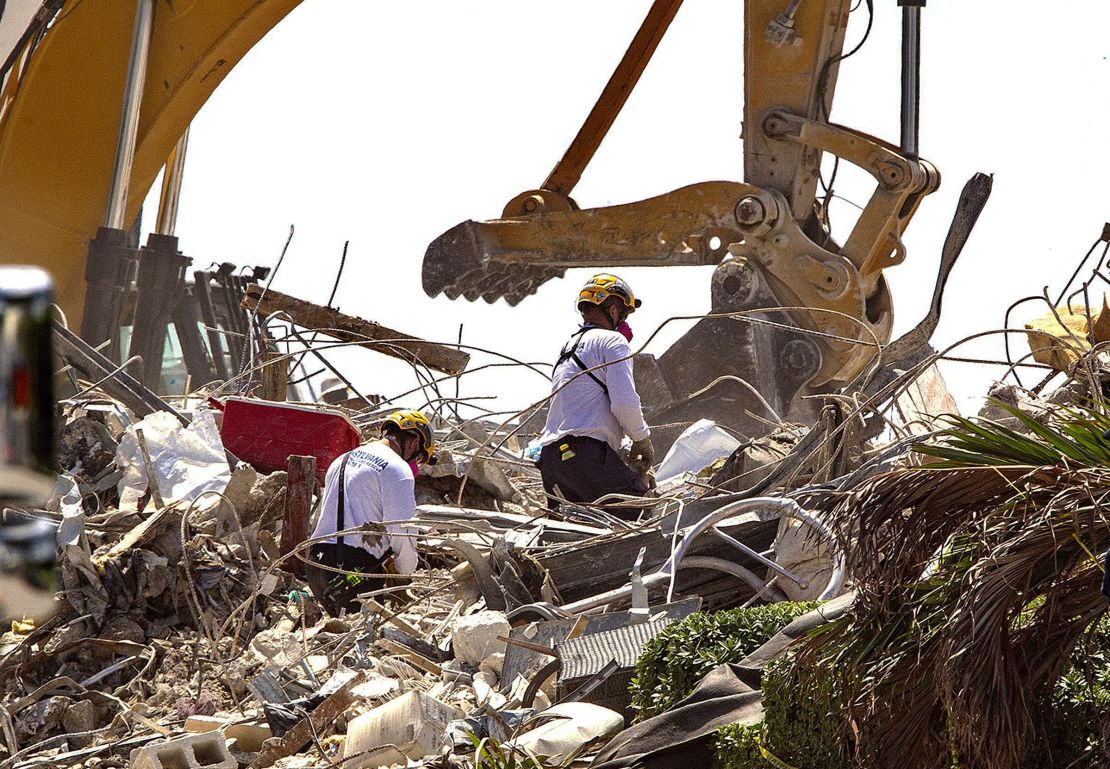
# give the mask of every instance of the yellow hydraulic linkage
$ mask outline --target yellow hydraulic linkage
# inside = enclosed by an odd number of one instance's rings
[[[939,186],[937,169],[911,152],[828,121],[845,36],[850,0],[747,0],[745,10],[744,182],[713,181],[695,184],[658,197],[617,206],[581,210],[569,194],[636,83],[682,0],[656,0],[578,135],[543,185],[512,198],[499,220],[463,222],[433,241],[424,257],[423,282],[426,293],[516,303],[567,268],[718,264],[711,288],[714,312],[763,311],[750,320],[704,319],[659,358],[640,356],[636,375],[654,421],[674,421],[703,415],[752,432],[765,432],[758,417],[799,413],[797,395],[833,389],[857,375],[891,334],[891,300],[881,272],[905,258],[901,236],[924,196]],[[832,241],[816,191],[824,152],[864,169],[875,179],[876,189],[843,246]],[[916,37],[909,57],[916,62]]]

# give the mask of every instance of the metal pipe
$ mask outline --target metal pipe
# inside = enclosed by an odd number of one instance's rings
[[[844,554],[835,534],[826,524],[791,500],[779,498],[764,498],[756,497],[728,504],[707,515],[685,532],[669,558],[657,571],[643,578],[643,584],[649,589],[669,582],[681,567],[686,553],[694,540],[703,533],[729,518],[747,514],[753,515],[757,520],[765,522],[785,517],[799,521],[815,530],[821,542],[826,545],[833,564],[829,580],[817,600],[826,600],[838,594],[846,577]],[[579,614],[592,609],[608,605],[618,600],[625,600],[631,596],[632,586],[627,584],[603,593],[563,605],[560,610],[573,614]],[[667,601],[673,600],[673,588],[668,592]]]
[[[803,590],[808,589],[808,582],[801,579],[775,562],[769,559],[718,528],[714,528],[709,531],[723,541],[737,549],[746,555],[752,558],[771,570],[791,581]]]
[[[901,149],[905,154],[915,158],[919,156],[919,111],[920,89],[920,10],[925,4],[925,0],[899,0],[903,13],[902,38],[901,117]]]
[[[176,226],[183,175],[190,128],[186,128],[167,160],[165,168],[157,216],[156,233],[166,235],[174,235]]]
[[[153,0],[137,0],[127,77],[125,85],[116,154],[105,222],[106,227],[121,230],[127,227],[124,219],[137,133],[153,23]]]
[[[787,596],[778,588],[761,579],[751,571],[739,564],[724,559],[707,556],[688,556],[679,564],[678,569],[705,569],[718,571],[735,577],[745,582],[756,591],[756,597],[762,597],[765,593],[771,601],[789,600]]]

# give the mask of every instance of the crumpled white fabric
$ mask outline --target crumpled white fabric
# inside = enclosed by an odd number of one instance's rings
[[[625,722],[621,715],[609,709],[594,704],[581,702],[564,702],[551,707],[529,720],[544,720],[541,725],[509,740],[507,744],[536,755],[547,756],[552,762],[561,763],[563,758],[588,743],[607,741],[621,731]]]
[[[697,473],[719,459],[727,457],[733,453],[740,444],[738,439],[718,426],[711,420],[701,419],[685,430],[674,443],[656,472],[656,479],[660,483],[686,472]]]
[[[178,419],[168,412],[156,412],[127,428],[118,445],[116,458],[117,466],[125,471],[118,485],[121,510],[136,510],[139,499],[146,493],[148,484],[144,461],[135,429],[142,429],[162,499],[167,503],[175,501],[191,502],[207,491],[223,492],[232,476],[213,413],[203,409],[196,413],[188,427],[182,427]]]

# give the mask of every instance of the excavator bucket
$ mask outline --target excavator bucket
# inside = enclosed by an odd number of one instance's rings
[[[781,296],[774,287],[783,284],[758,260],[759,250],[745,247],[745,239],[755,246],[765,239],[746,235],[735,210],[753,189],[738,183],[716,182],[692,186],[650,200],[602,209],[560,211],[485,222],[466,221],[440,236],[427,248],[422,279],[426,293],[493,301],[501,297],[515,305],[549,278],[561,276],[568,267],[594,265],[613,269],[620,266],[654,264],[717,264],[711,286],[712,314],[698,322],[663,355],[640,354],[635,361],[636,382],[657,446],[664,451],[690,422],[707,417],[746,436],[759,436],[784,419],[809,420],[810,402],[798,396],[814,392],[813,383],[822,368],[822,347],[783,307],[805,302],[793,292]],[[777,230],[767,230],[768,242],[773,244]],[[851,325],[839,330],[852,333]]]
[[[505,269],[490,265],[483,242],[481,224],[474,221],[466,221],[450,229],[430,244],[424,258],[422,273],[423,288],[430,297],[442,293],[451,299],[463,297],[471,301],[481,298],[491,303],[502,297],[513,307],[527,296],[534,293],[543,282],[565,275],[565,269],[528,265],[520,265]]]

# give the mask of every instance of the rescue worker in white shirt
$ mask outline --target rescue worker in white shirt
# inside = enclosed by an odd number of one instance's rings
[[[590,503],[608,494],[643,495],[648,491],[654,449],[634,384],[630,345],[632,334],[626,318],[641,305],[626,282],[608,273],[592,276],[579,293],[576,306],[584,322],[563,348],[552,375],[553,394],[543,435],[539,438],[542,447],[538,464],[551,509],[558,509],[557,491],[567,502]],[[618,453],[626,434],[633,443],[627,466]]]
[[[399,411],[389,415],[382,427],[381,438],[367,443],[337,458],[327,469],[318,520],[312,538],[322,540],[311,546],[305,572],[311,592],[330,615],[336,616],[343,610],[352,612],[358,609],[357,595],[386,587],[386,574],[408,576],[417,567],[417,553],[413,539],[406,535],[402,524],[415,516],[414,479],[421,463],[434,464],[434,435],[428,418],[420,411]],[[355,534],[335,536],[336,532],[361,526],[367,523],[385,524],[385,535],[380,537]],[[356,573],[349,575],[318,567],[315,563]]]

